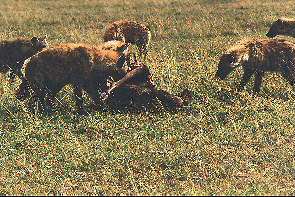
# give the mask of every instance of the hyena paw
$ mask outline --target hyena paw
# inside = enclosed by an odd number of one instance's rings
[[[107,92],[103,92],[100,97],[101,100],[103,101],[107,100],[110,94]]]

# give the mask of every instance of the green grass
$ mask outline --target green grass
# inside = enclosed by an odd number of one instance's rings
[[[39,195],[43,194],[66,195],[137,195],[295,195],[295,146],[294,139],[295,115],[294,90],[278,75],[269,74],[264,80],[262,91],[258,96],[252,96],[252,84],[248,85],[244,92],[236,92],[236,86],[241,76],[240,70],[231,75],[225,82],[214,79],[219,56],[228,46],[245,37],[264,37],[272,21],[282,16],[295,16],[295,3],[290,0],[263,1],[257,0],[143,0],[139,1],[131,0],[62,0],[58,1],[26,0],[0,0],[0,39],[12,39],[20,36],[25,37],[47,34],[51,45],[63,42],[82,42],[94,44],[101,44],[104,27],[112,21],[125,18],[141,21],[149,25],[152,30],[152,42],[148,62],[158,87],[175,93],[186,87],[193,91],[194,99],[187,109],[175,113],[164,111],[156,113],[147,112],[133,113],[90,112],[89,116],[78,117],[73,113],[74,105],[70,89],[66,88],[59,96],[65,106],[51,116],[35,115],[28,112],[25,104],[15,99],[14,92],[20,82],[9,84],[4,75],[1,80],[0,89],[0,137],[0,194],[21,195]]]

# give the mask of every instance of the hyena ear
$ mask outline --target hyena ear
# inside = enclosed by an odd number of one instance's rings
[[[221,58],[222,59],[228,62],[233,63],[235,60],[235,56],[233,54],[229,53],[226,53],[222,55]]]
[[[277,21],[277,23],[282,24],[283,22],[283,21],[280,17]]]
[[[130,43],[126,43],[122,48],[122,53],[126,55],[129,54],[130,50],[130,46],[131,44]]]
[[[42,39],[42,40],[46,40],[47,39],[47,35],[45,35]]]
[[[36,37],[32,37],[31,39],[31,43],[34,44],[36,44],[38,42],[38,38]]]

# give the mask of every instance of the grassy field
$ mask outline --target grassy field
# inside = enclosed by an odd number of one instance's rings
[[[90,116],[77,116],[73,112],[75,106],[69,86],[58,96],[64,105],[51,116],[35,115],[28,112],[25,104],[15,99],[14,92],[19,83],[11,84],[2,75],[0,87],[0,194],[23,195],[141,195],[295,195],[295,120],[294,90],[278,75],[269,74],[264,80],[262,91],[258,96],[253,96],[251,83],[241,92],[237,92],[236,86],[239,82],[242,73],[239,69],[225,81],[220,81],[214,78],[219,57],[226,47],[245,37],[264,37],[271,22],[281,16],[295,16],[295,5],[293,0],[160,0],[107,0],[0,0],[0,40],[47,34],[51,45],[64,42],[79,42],[95,44],[101,43],[104,29],[107,24],[118,19],[132,19],[144,22],[150,26],[152,31],[152,41],[150,53],[147,61],[158,87],[176,93],[185,88],[192,90],[194,98],[192,103],[186,108],[178,112],[163,111],[156,113],[147,112],[135,113],[118,113],[89,111]]]

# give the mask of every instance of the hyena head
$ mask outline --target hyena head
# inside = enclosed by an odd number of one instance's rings
[[[237,66],[236,63],[238,60],[238,58],[232,53],[225,53],[227,54],[223,54],[220,58],[220,60],[218,65],[218,69],[216,73],[216,77],[222,80],[224,80],[235,68]]]
[[[278,35],[289,35],[294,36],[295,30],[295,20],[287,19],[278,19],[277,21],[273,22],[273,23],[270,28],[266,36],[272,38]]]
[[[47,38],[47,36],[45,36],[41,38],[36,37],[32,37],[31,39],[31,43],[33,48],[38,51],[40,51],[44,48],[48,47]]]
[[[131,56],[130,49],[130,43],[126,43],[126,44],[120,46],[115,50],[121,54],[121,55],[117,62],[117,67],[122,68],[124,65],[126,61],[127,66],[130,66],[130,54]]]

